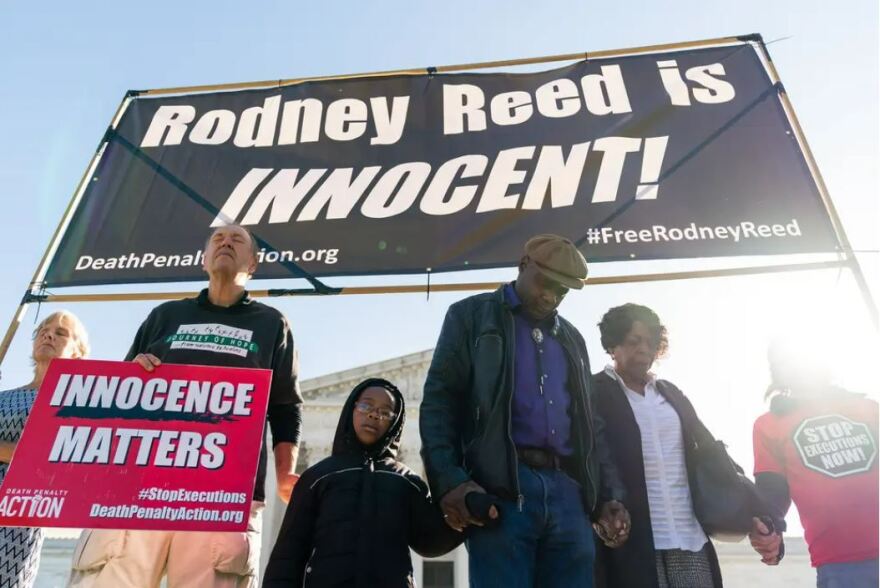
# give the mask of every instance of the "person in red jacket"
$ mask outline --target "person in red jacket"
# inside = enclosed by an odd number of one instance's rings
[[[772,382],[767,395],[771,398],[770,411],[757,419],[753,432],[756,486],[781,521],[793,500],[798,508],[813,566],[817,568],[817,587],[822,588],[878,587],[878,467],[877,463],[878,403],[863,396],[832,386],[829,370],[823,369],[820,361],[805,361],[811,354],[803,348],[807,341],[776,341],[770,346],[769,357]],[[753,546],[768,566],[778,564],[783,551],[781,533],[766,534],[766,529],[757,529],[750,535]]]

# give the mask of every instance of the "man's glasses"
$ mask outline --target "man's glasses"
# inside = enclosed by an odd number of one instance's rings
[[[356,402],[354,405],[355,410],[365,415],[373,414],[379,421],[391,421],[398,415],[390,409],[378,407],[374,407],[370,404],[365,402]]]

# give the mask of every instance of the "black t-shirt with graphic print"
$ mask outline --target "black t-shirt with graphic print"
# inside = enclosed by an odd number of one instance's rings
[[[274,445],[280,442],[298,443],[301,429],[301,409],[302,401],[298,381],[298,358],[289,324],[284,316],[277,310],[254,300],[245,293],[240,301],[229,307],[217,306],[209,302],[206,288],[197,297],[167,302],[155,308],[140,327],[125,360],[130,361],[139,353],[150,353],[159,358],[163,363],[270,369],[273,373],[267,415]],[[267,460],[267,448],[264,440],[260,456],[253,500],[264,501]]]

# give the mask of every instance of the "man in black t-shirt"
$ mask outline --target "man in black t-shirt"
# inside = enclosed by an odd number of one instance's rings
[[[150,372],[165,363],[272,369],[273,373],[267,416],[272,435],[278,495],[288,502],[296,478],[294,474],[301,423],[301,397],[297,381],[298,361],[289,325],[280,312],[249,297],[245,285],[257,267],[257,247],[252,235],[239,225],[228,225],[216,229],[206,243],[203,266],[209,277],[209,286],[196,297],[164,303],[153,310],[141,326],[126,357]],[[259,557],[261,514],[265,499],[267,447],[263,444],[247,533],[218,533],[84,530],[74,557],[70,586],[108,588],[157,587],[166,573],[169,588],[240,588],[256,586]]]

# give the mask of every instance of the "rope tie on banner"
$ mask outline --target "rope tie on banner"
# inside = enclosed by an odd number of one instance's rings
[[[40,284],[38,293],[33,293],[33,288],[37,284],[31,284],[30,288],[25,293],[22,299],[22,304],[29,304],[35,301],[38,302],[34,319],[35,326],[38,322],[42,304],[47,299],[50,294],[44,284]]]
[[[312,289],[305,288],[283,289],[268,289],[266,295],[270,297],[277,297],[301,295],[309,296],[337,295],[343,293],[343,288],[339,287],[333,287],[320,283],[320,286],[316,286]]]
[[[788,36],[780,37],[764,43],[765,47],[779,42],[788,40],[793,38],[793,34]],[[768,55],[768,59],[770,59],[769,57]],[[757,36],[760,37],[760,35]]]

